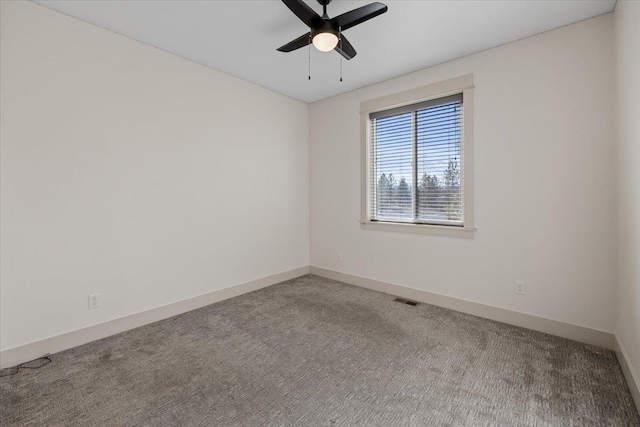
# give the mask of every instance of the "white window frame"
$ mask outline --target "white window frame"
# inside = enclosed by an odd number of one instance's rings
[[[473,74],[468,74],[459,77],[367,101],[360,103],[361,132],[361,229],[366,230],[372,230],[456,237],[473,239],[475,231],[474,224],[474,195],[473,120]],[[388,222],[378,220],[372,222],[371,217],[370,164],[370,114],[395,108],[432,100],[457,94],[462,94],[464,111],[463,118],[463,138],[462,149],[464,197],[464,223],[463,227],[444,225]]]

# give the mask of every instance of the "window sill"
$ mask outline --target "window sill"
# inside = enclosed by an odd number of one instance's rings
[[[408,224],[384,222],[372,221],[361,221],[361,228],[364,230],[370,230],[391,232],[415,234],[443,236],[470,239],[474,239],[475,228],[467,227],[457,227],[436,225],[420,224]]]

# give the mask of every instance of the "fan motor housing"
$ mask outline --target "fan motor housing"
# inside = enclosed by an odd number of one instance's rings
[[[314,28],[311,29],[311,39],[313,39],[317,34],[324,33],[332,33],[338,36],[339,30],[335,25],[332,25],[331,21],[325,21],[321,26]]]

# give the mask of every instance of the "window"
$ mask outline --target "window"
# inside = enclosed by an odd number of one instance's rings
[[[363,228],[469,237],[473,236],[473,214],[472,155],[470,130],[471,120],[467,117],[471,112],[472,90],[472,75],[363,103],[361,110],[364,126],[364,161]]]
[[[461,118],[463,102],[462,95],[455,95],[405,107],[370,114],[370,158],[371,220],[397,222],[405,222],[464,226],[463,199],[461,149],[462,133]]]

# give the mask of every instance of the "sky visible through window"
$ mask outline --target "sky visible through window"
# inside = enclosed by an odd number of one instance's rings
[[[458,222],[462,222],[462,194],[460,182],[461,102],[456,101],[419,110],[414,113],[408,112],[375,120],[375,157],[376,215],[378,219],[392,219],[422,221],[436,220]],[[417,168],[417,188],[416,213],[412,201],[414,195],[413,168]],[[416,165],[413,164],[413,151],[414,138],[416,146]]]

